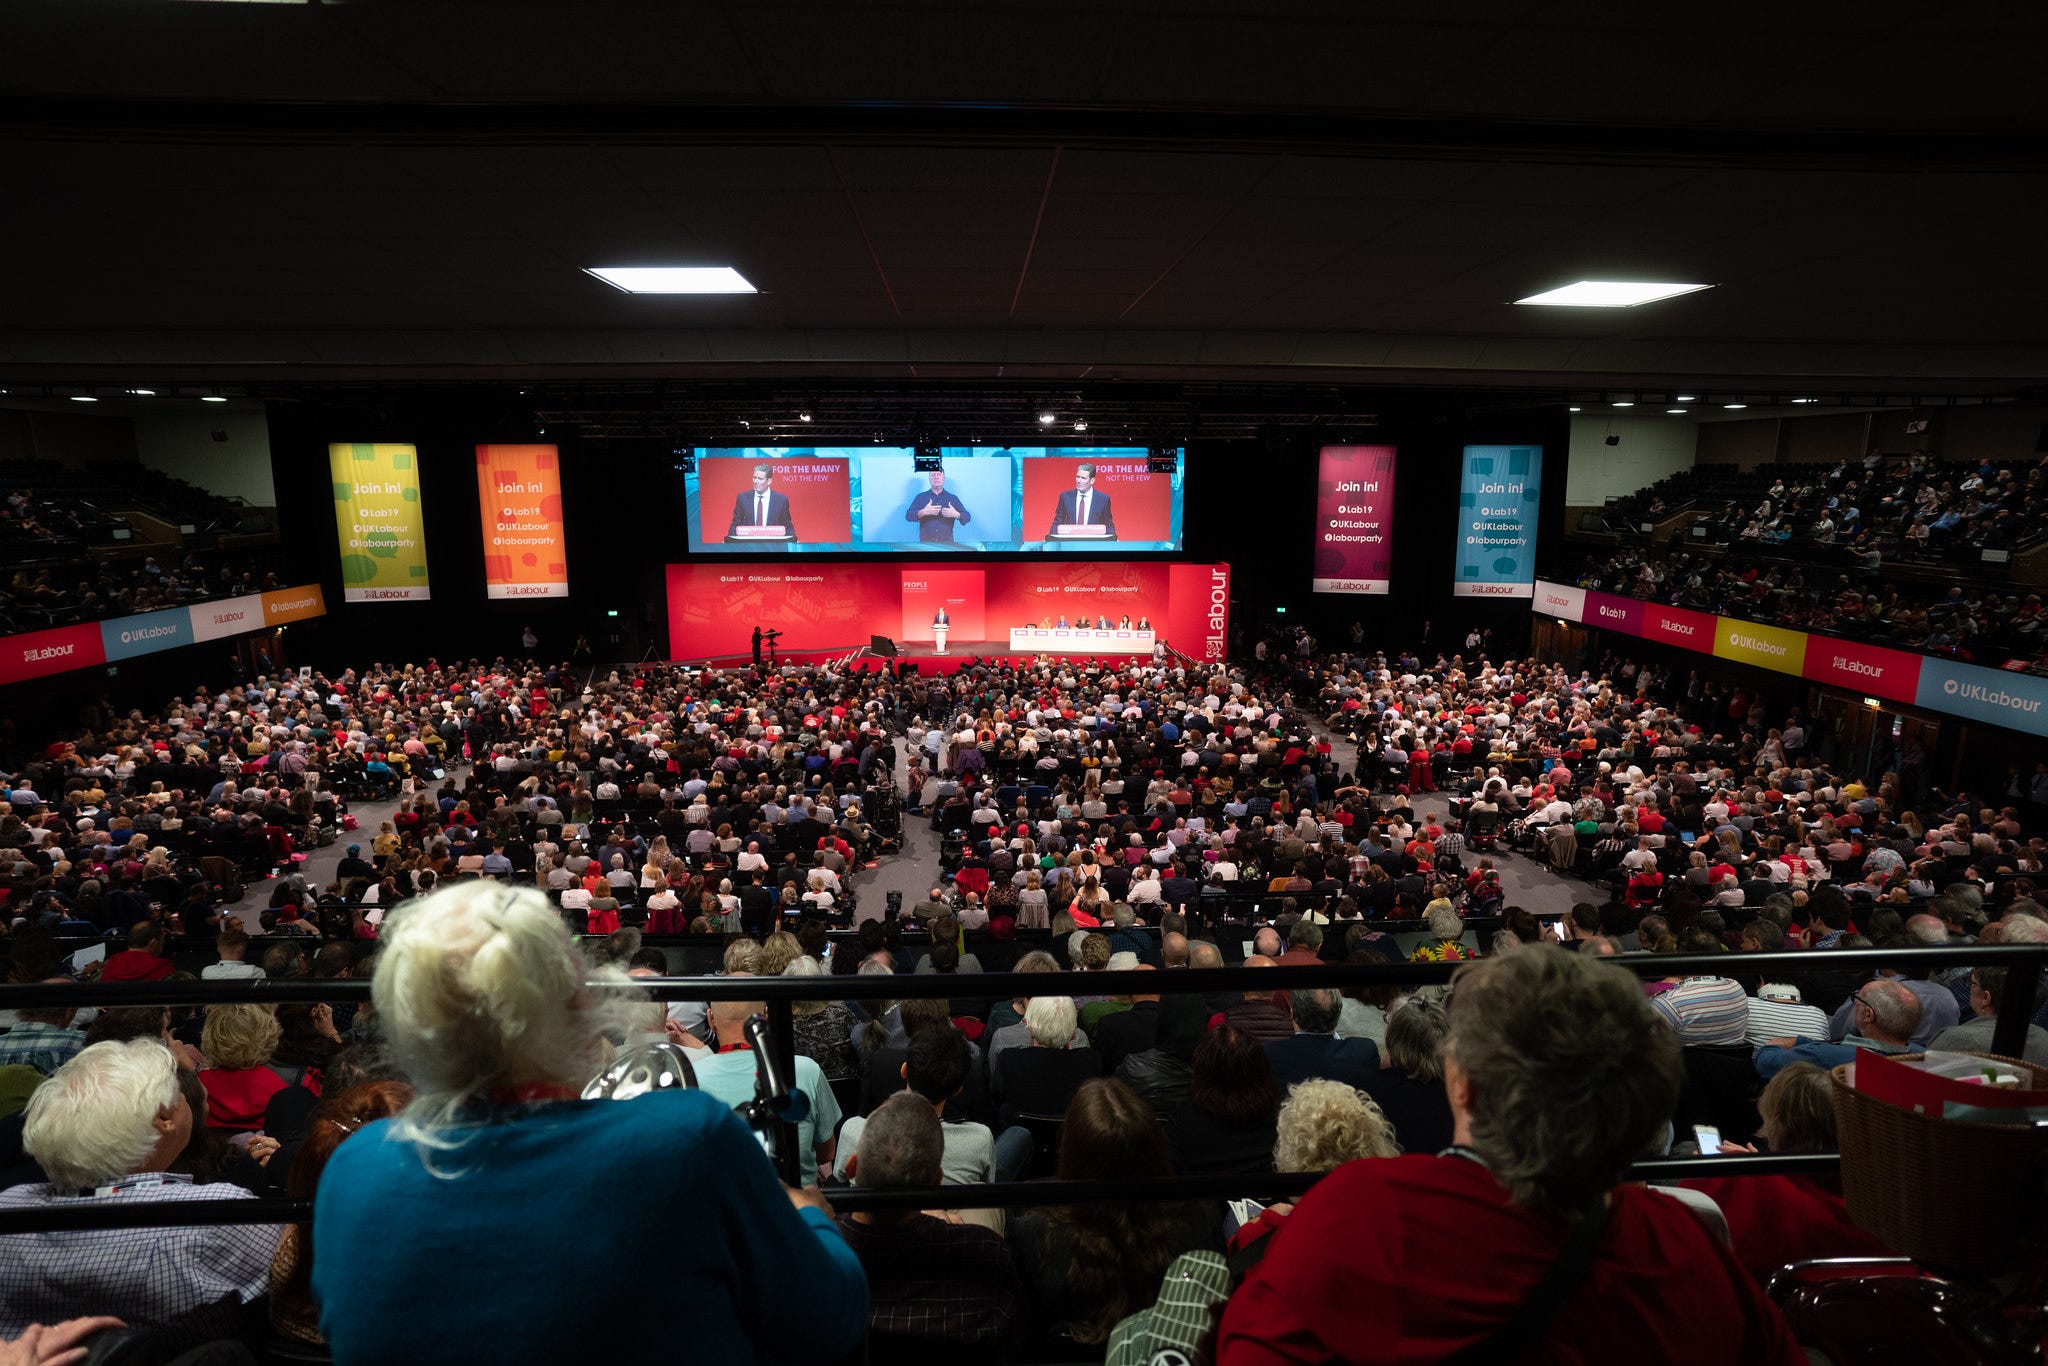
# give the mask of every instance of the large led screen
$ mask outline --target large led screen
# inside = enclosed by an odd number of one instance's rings
[[[699,553],[747,554],[815,552],[940,553],[947,551],[1042,551],[1089,554],[1181,550],[1184,452],[1173,449],[1168,470],[1160,453],[1141,448],[1033,447],[909,447],[696,448],[679,459],[690,549]]]

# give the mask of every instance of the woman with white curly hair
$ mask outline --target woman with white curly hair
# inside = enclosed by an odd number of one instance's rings
[[[1279,1111],[1273,1157],[1274,1170],[1283,1173],[1327,1173],[1354,1159],[1396,1157],[1401,1151],[1391,1123],[1371,1098],[1340,1081],[1313,1078],[1293,1085]],[[1294,1208],[1292,1201],[1272,1204],[1239,1227],[1229,1241],[1233,1256],[1255,1245],[1277,1230]]]
[[[671,1352],[678,1323],[708,1360],[832,1359],[857,1344],[866,1325],[866,1278],[816,1192],[783,1191],[754,1136],[733,1111],[702,1090],[659,1091],[625,1102],[579,1100],[581,1088],[605,1060],[604,1034],[625,1003],[624,994],[594,993],[560,916],[538,891],[477,881],[454,885],[393,911],[383,934],[372,998],[393,1059],[417,1094],[398,1116],[368,1124],[335,1150],[316,1197],[314,1283],[322,1330],[337,1362],[647,1360]],[[656,1277],[625,1298],[616,1294],[621,1267],[672,1265],[678,1248],[697,1251],[691,1274]],[[773,1284],[802,1284],[801,1305],[759,1290]],[[574,1238],[576,1256],[561,1256],[563,1237]]]

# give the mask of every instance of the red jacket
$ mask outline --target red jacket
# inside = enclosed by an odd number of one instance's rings
[[[1871,1256],[1886,1257],[1898,1255],[1848,1217],[1844,1197],[1806,1174],[1689,1179],[1681,1184],[1710,1196],[1722,1209],[1728,1221],[1734,1254],[1760,1285],[1787,1263],[1810,1259]]]
[[[152,953],[129,949],[111,955],[105,962],[99,980],[103,982],[137,981],[148,982],[163,980],[174,971],[174,964],[168,959]]]
[[[1413,1155],[1348,1162],[1310,1191],[1270,1239],[1269,1251],[1226,1307],[1218,1340],[1217,1366],[1259,1366],[1264,1363],[1434,1362],[1486,1338],[1509,1321],[1557,1257],[1567,1236],[1564,1225],[1513,1205],[1487,1169],[1465,1158]],[[1662,1366],[1733,1366],[1766,1363],[1801,1366],[1808,1360],[1777,1309],[1690,1209],[1649,1189],[1624,1186],[1614,1192],[1608,1227],[1586,1277],[1553,1318],[1529,1360],[1548,1363],[1658,1362]]]
[[[262,1129],[267,1104],[277,1092],[286,1088],[287,1083],[266,1065],[247,1069],[204,1068],[197,1075],[208,1097],[206,1124],[209,1128],[253,1132]]]

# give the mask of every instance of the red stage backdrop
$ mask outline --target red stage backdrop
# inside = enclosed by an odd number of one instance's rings
[[[1075,490],[1075,467],[1088,462],[1095,465],[1094,493],[1108,495],[1119,541],[1164,542],[1172,541],[1172,505],[1171,474],[1151,474],[1146,457],[1086,460],[1078,457],[1034,457],[1023,460],[1022,503],[1017,533],[1019,541],[1042,541],[1053,524],[1059,495]]]
[[[753,465],[766,462],[776,471],[771,490],[788,496],[790,516],[800,542],[848,543],[852,541],[848,463],[843,460],[805,456],[784,458],[713,458],[699,461],[699,503],[702,540],[714,546],[723,541],[731,523],[736,497],[750,490]]]
[[[898,641],[933,642],[932,617],[943,604],[951,622],[950,641],[978,641],[987,639],[984,605],[984,574],[982,570],[950,568],[908,568],[901,570],[901,620]]]
[[[991,564],[976,570],[961,569],[958,560],[902,564],[668,565],[667,574],[671,658],[694,659],[747,654],[754,625],[781,630],[784,652],[849,649],[868,642],[870,635],[897,633],[898,640],[930,642],[930,617],[937,598],[944,597],[954,620],[952,639],[957,646],[988,639],[1007,645],[1009,629],[1065,614],[1070,621],[1147,617],[1171,646],[1203,662],[1223,659],[1228,625],[1229,565],[1079,561],[1047,560]]]

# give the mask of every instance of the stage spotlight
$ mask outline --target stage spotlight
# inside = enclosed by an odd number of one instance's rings
[[[1039,413],[1038,420],[1041,425],[1049,426],[1056,422],[1057,418],[1053,412],[1047,411]]]
[[[1073,425],[1073,430],[1077,432],[1082,432],[1087,430],[1087,424],[1085,420],[1077,420]]]
[[[813,419],[811,412],[798,412],[798,420],[803,423],[811,423]]]

